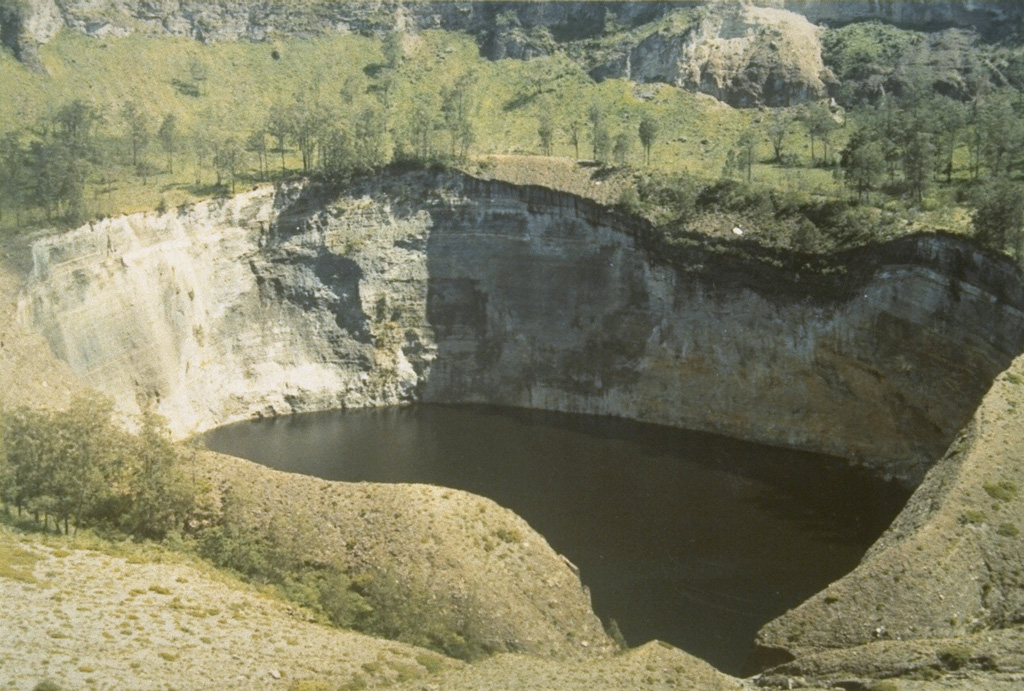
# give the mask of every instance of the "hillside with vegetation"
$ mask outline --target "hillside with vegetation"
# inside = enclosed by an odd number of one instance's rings
[[[688,37],[704,10],[688,8],[636,28],[609,21],[602,36],[562,42],[548,35],[529,59],[484,58],[477,36],[440,30],[206,44],[182,38],[141,35],[97,38],[64,31],[39,48],[40,74],[7,53],[0,55],[0,92],[19,95],[0,102],[0,227],[9,232],[149,209],[164,209],[262,182],[304,175],[343,178],[390,165],[451,165],[499,176],[510,154],[540,182],[549,169],[554,186],[563,160],[590,174],[594,191],[605,176],[622,181],[612,202],[655,220],[668,233],[726,225],[750,227],[762,244],[818,253],[918,230],[945,230],[967,234],[998,250],[1016,252],[1022,196],[1018,179],[1024,155],[1024,129],[1021,125],[1022,52],[1008,42],[993,44],[962,28],[925,33],[872,22],[819,30],[832,100],[769,108],[735,108],[673,84],[604,76],[595,70],[595,55],[633,45],[633,54],[653,38]],[[522,27],[511,13],[499,16],[499,35],[534,41],[543,27]]]
[[[147,411],[127,432],[105,399],[77,391],[70,374],[14,317],[18,276],[31,238],[122,214],[176,209],[264,185],[310,178],[336,187],[391,171],[452,168],[477,176],[560,189],[647,219],[655,250],[734,243],[754,261],[776,261],[786,269],[820,264],[835,252],[914,234],[948,232],[1020,261],[1024,246],[1024,47],[1017,32],[949,23],[928,27],[871,20],[816,25],[772,7],[748,22],[749,3],[620,8],[578,24],[518,8],[474,14],[465,31],[446,15],[429,28],[421,17],[403,26],[386,13],[365,14],[340,31],[303,27],[228,40],[100,22],[108,30],[62,28],[38,43],[9,41],[10,18],[32,3],[0,2],[0,221],[0,285],[6,310],[0,316],[0,599],[21,604],[0,647],[0,668],[13,688],[91,687],[98,679],[174,686],[180,649],[202,662],[194,670],[223,688],[500,688],[513,673],[535,688],[743,688],[747,686],[657,642],[611,657],[622,643],[611,621],[603,629],[572,572],[520,519],[486,501],[423,490],[356,489],[290,479],[173,442],[159,417]],[[1017,580],[992,585],[983,604],[1005,606],[1019,589],[1017,472],[1001,465],[1017,452],[1020,362],[989,396],[983,412],[1014,423],[979,419],[942,464],[925,499],[941,498],[948,531],[931,542],[907,542],[895,527],[870,571],[898,582],[918,551],[962,544],[1000,557]],[[1000,620],[997,635],[952,624],[950,637],[916,643],[912,660],[896,640],[854,638],[855,652],[833,652],[815,640],[765,639],[770,646],[802,645],[807,655],[761,682],[779,687],[830,683],[876,689],[1014,688],[1024,671],[1019,621]],[[857,599],[859,589],[840,584],[791,616],[800,626]],[[328,540],[339,527],[371,525],[369,547]],[[908,578],[898,591],[909,602],[922,581]],[[983,483],[954,477],[968,460]],[[118,585],[104,591],[98,571],[114,573]],[[493,598],[476,602],[458,589],[471,587]],[[559,593],[540,608],[540,585]],[[120,613],[108,627],[102,612]]]

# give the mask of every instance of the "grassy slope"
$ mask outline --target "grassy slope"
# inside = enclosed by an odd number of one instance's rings
[[[268,44],[234,43],[204,45],[185,39],[136,36],[100,40],[66,32],[40,50],[49,76],[32,74],[5,52],[0,58],[0,115],[0,134],[41,120],[72,99],[84,99],[104,114],[108,148],[116,151],[117,159],[89,191],[89,214],[115,214],[155,208],[162,199],[171,206],[212,193],[213,172],[205,171],[202,185],[195,186],[191,152],[178,153],[174,176],[166,172],[165,156],[155,140],[145,156],[161,173],[146,184],[125,164],[127,145],[115,138],[121,128],[120,107],[132,98],[148,112],[153,129],[167,112],[177,115],[185,141],[179,147],[188,150],[188,132],[197,128],[216,136],[244,138],[263,123],[271,105],[315,90],[323,103],[341,105],[341,88],[351,80],[362,94],[380,74],[380,41],[353,35],[304,40],[290,39]],[[441,88],[466,73],[474,74],[474,154],[539,153],[538,118],[545,109],[552,113],[557,127],[554,155],[572,158],[576,155],[563,128],[574,119],[586,123],[589,106],[598,101],[606,111],[612,134],[627,132],[633,141],[630,163],[640,167],[643,157],[636,131],[642,114],[653,114],[663,123],[651,166],[665,172],[686,172],[705,180],[719,177],[728,152],[741,132],[764,114],[734,110],[708,98],[663,85],[637,85],[618,79],[595,84],[577,63],[562,55],[528,61],[508,60],[493,62],[480,58],[476,44],[467,36],[444,32],[427,32],[407,39],[405,61],[398,75],[390,124],[396,140],[407,136],[409,105],[419,96],[437,100]],[[808,168],[781,169],[762,163],[755,168],[754,180],[806,192],[835,193],[839,190],[828,171]],[[189,65],[197,61],[210,70],[199,97],[185,95],[174,83],[189,80]],[[794,126],[789,149],[809,159],[809,143],[801,128]],[[587,133],[579,151],[583,159],[592,155]],[[298,166],[297,151],[289,151],[287,165],[294,171]],[[254,177],[257,158],[251,153],[246,162]],[[770,147],[763,141],[759,155],[768,159]],[[437,146],[445,146],[445,134],[437,134]],[[278,156],[271,155],[271,170],[278,166]]]

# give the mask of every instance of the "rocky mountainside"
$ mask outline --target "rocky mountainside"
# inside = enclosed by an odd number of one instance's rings
[[[663,82],[706,93],[735,106],[786,106],[819,99],[829,93],[832,75],[822,60],[819,27],[878,20],[906,28],[934,31],[953,28],[967,29],[989,39],[999,38],[1020,25],[1024,12],[1020,4],[1003,2],[849,1],[718,0],[663,3],[587,2],[365,2],[314,0],[278,0],[256,3],[239,0],[211,3],[194,0],[5,0],[0,3],[0,40],[26,63],[42,70],[37,48],[65,28],[102,39],[135,33],[192,38],[201,42],[266,41],[285,36],[306,37],[337,33],[379,34],[389,30],[416,32],[434,28],[466,32],[476,37],[483,53],[490,58],[528,58],[565,49],[582,56],[595,78],[622,77],[635,80]]]

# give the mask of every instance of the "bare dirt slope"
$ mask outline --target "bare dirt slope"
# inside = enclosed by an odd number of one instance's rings
[[[908,503],[889,531],[875,544],[855,571],[761,630],[761,644],[790,651],[799,658],[784,671],[814,675],[861,668],[871,659],[871,676],[884,677],[912,672],[915,659],[925,656],[929,665],[948,672],[950,667],[1018,674],[1021,669],[1021,621],[1024,617],[1024,500],[1020,493],[1024,483],[1024,357],[1020,357],[995,381],[974,417]],[[941,661],[955,651],[953,663]]]
[[[0,554],[8,567],[0,566],[0,688],[26,690],[48,678],[64,689],[287,689],[299,681],[330,683],[331,688],[383,683],[427,676],[438,670],[462,665],[433,652],[308,622],[302,612],[232,580],[190,564],[154,561],[169,556],[158,550],[133,550],[127,558],[89,549],[65,549],[56,542],[45,544],[0,528]]]

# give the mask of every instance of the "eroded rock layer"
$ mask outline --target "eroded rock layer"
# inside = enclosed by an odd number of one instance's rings
[[[34,244],[34,271],[19,311],[86,383],[113,396],[126,413],[151,399],[180,435],[249,417],[329,408],[387,405],[410,401],[479,402],[616,416],[723,433],[772,444],[817,450],[871,463],[884,473],[916,482],[969,418],[992,378],[1008,364],[1024,342],[1020,276],[1010,264],[946,236],[913,237],[817,262],[802,257],[756,254],[742,244],[670,244],[640,221],[568,194],[465,177],[409,175],[376,179],[344,191],[305,186],[260,190],[174,212],[108,219]]]

